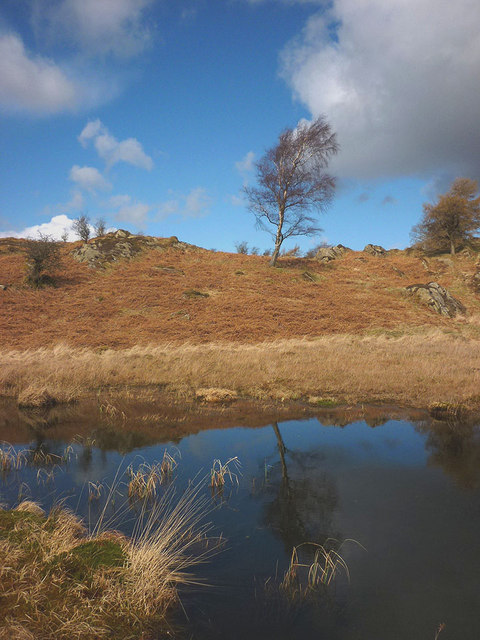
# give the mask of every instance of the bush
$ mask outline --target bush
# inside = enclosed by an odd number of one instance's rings
[[[39,240],[28,240],[26,248],[26,265],[27,269],[26,284],[35,288],[40,288],[44,286],[54,284],[54,279],[49,272],[57,270],[61,267],[61,261],[59,245],[50,235],[39,234]]]
[[[104,218],[100,218],[95,222],[94,229],[96,238],[97,237],[104,236],[106,232],[106,223]]]
[[[248,254],[249,249],[248,248],[248,244],[246,241],[243,241],[235,243],[235,246],[237,253],[242,254]]]
[[[82,215],[75,219],[72,226],[73,229],[79,236],[84,242],[87,242],[90,236],[90,232],[89,217],[85,215]]]

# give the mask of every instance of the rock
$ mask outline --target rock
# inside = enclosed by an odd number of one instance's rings
[[[1,285],[0,283],[0,290],[7,290],[8,286],[9,285]]]
[[[444,287],[435,282],[431,282],[427,284],[415,284],[407,286],[406,289],[409,293],[414,294],[420,301],[429,306],[438,313],[450,317],[454,317],[458,314],[465,315],[466,309],[462,303],[451,295]]]
[[[183,297],[186,298],[190,299],[203,298],[208,298],[210,294],[193,289],[188,289],[183,292]]]
[[[337,259],[342,256],[347,252],[351,250],[350,249],[340,244],[330,247],[321,247],[315,256],[315,259],[324,262],[328,262],[332,260]]]
[[[131,259],[141,252],[150,249],[157,249],[162,251],[171,247],[180,248],[194,248],[193,246],[179,241],[177,237],[173,236],[169,238],[158,238],[149,236],[135,235],[125,230],[120,229],[104,236],[92,239],[73,250],[71,255],[79,262],[86,262],[93,267],[103,267],[107,264],[123,259]]]
[[[368,244],[365,246],[363,251],[371,255],[376,256],[385,256],[387,252],[384,248],[379,245]]]
[[[403,271],[394,265],[392,265],[392,269],[401,277],[405,277],[406,275]]]

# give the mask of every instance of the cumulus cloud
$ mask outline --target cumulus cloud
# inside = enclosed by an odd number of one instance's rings
[[[39,237],[39,234],[47,235],[57,240],[61,240],[63,233],[72,231],[72,225],[74,221],[64,214],[61,215],[53,216],[49,222],[39,224],[24,228],[20,231],[10,231],[0,232],[0,237],[29,238],[35,239]]]
[[[75,107],[80,98],[79,93],[79,88],[52,60],[27,52],[22,41],[18,35],[11,33],[0,34],[0,105],[7,111],[21,111],[48,114],[69,110]]]
[[[61,40],[69,46],[79,48],[83,54],[88,56],[110,54],[122,58],[134,56],[141,52],[150,44],[151,34],[148,22],[147,10],[154,0],[41,0],[34,4],[33,20],[36,30],[49,40],[54,41]]]
[[[99,156],[105,161],[107,168],[111,168],[115,164],[119,162],[125,162],[150,171],[153,167],[153,159],[145,153],[141,144],[136,138],[130,138],[120,141],[110,134],[108,130],[99,119],[93,121],[89,121],[80,134],[78,138],[82,146],[86,147],[90,141],[92,141]]]
[[[69,178],[79,187],[91,193],[108,190],[112,188],[112,186],[102,175],[96,168],[87,166],[81,167],[75,164],[70,171]]]
[[[161,203],[158,209],[158,218],[163,219],[172,215],[177,215],[183,218],[200,218],[207,214],[212,201],[206,189],[202,187],[198,187],[191,190],[188,194],[182,195]]]
[[[403,0],[399,3],[380,0],[333,0],[330,10],[317,13],[308,20],[301,34],[286,47],[282,56],[281,72],[299,100],[305,104],[314,116],[325,114],[338,134],[341,150],[331,166],[341,177],[370,178],[450,171],[478,176],[480,168],[480,149],[478,71],[480,67],[480,4],[475,0],[461,0],[451,3],[434,0]]]

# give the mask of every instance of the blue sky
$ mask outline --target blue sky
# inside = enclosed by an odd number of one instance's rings
[[[334,204],[320,217],[323,236],[297,240],[304,250],[323,240],[360,249],[369,241],[389,248],[408,246],[411,227],[419,221],[423,202],[434,199],[457,176],[480,177],[480,91],[480,5],[477,0],[389,0],[75,0],[2,0],[0,7],[0,235],[35,236],[39,228],[58,237],[79,214],[106,218],[108,225],[160,236],[177,235],[180,239],[209,248],[233,252],[236,242],[243,241],[263,249],[272,245],[269,235],[257,229],[242,197],[242,185],[255,183],[254,163],[286,127],[294,127],[299,120],[324,114],[338,135],[341,149],[329,168],[339,181]]]

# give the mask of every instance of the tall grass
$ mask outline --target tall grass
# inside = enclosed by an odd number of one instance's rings
[[[383,401],[424,407],[433,402],[461,403],[478,407],[480,395],[480,342],[446,334],[438,329],[418,334],[354,336],[344,335],[326,336],[311,340],[296,339],[248,345],[232,344],[170,345],[99,351],[62,346],[28,351],[5,351],[0,354],[0,393],[21,397],[25,389],[47,388],[50,396],[61,400],[72,395],[75,388],[77,396],[101,389],[127,389],[137,385],[157,385],[185,399],[195,400],[195,390],[201,388],[229,388],[244,397],[281,400],[327,397],[350,402]],[[105,409],[106,416],[113,411]]]
[[[182,495],[176,496],[172,484],[159,499],[143,500],[137,513],[132,535],[128,538],[114,531],[115,524],[132,512],[126,500],[109,518],[111,501],[121,483],[121,469],[108,493],[98,521],[89,534],[78,518],[63,508],[55,507],[47,517],[36,503],[24,501],[13,511],[0,511],[0,638],[33,637],[37,639],[86,640],[108,637],[141,637],[154,627],[164,624],[167,611],[178,599],[178,586],[200,582],[191,568],[208,559],[222,543],[206,543],[210,527],[205,517],[211,505],[202,483],[189,486]],[[102,493],[97,486],[90,488],[96,500]]]

